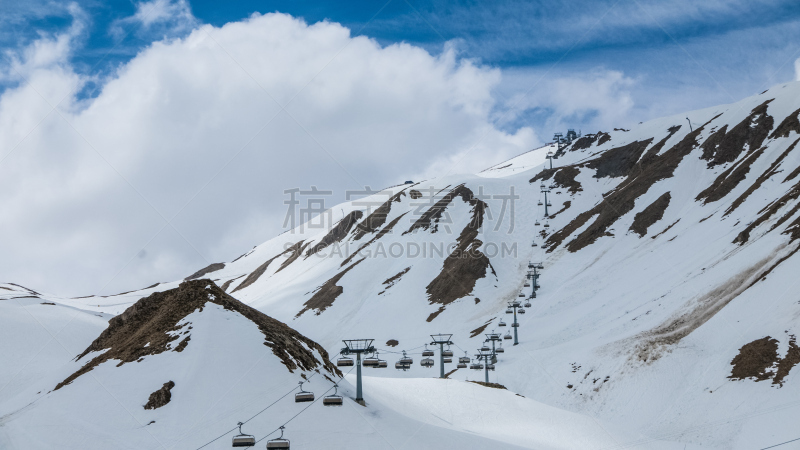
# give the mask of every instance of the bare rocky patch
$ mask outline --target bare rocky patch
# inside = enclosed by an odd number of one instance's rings
[[[299,317],[308,310],[315,310],[316,315],[320,314],[333,304],[337,297],[343,293],[344,289],[336,284],[343,276],[366,258],[362,258],[349,266],[328,280],[316,289],[313,296],[309,300],[304,303],[304,307],[295,317]]]
[[[150,410],[159,408],[164,406],[171,401],[171,390],[175,385],[174,381],[169,381],[163,384],[162,388],[150,394],[148,401],[144,406],[144,409]]]
[[[402,214],[394,219],[387,225],[376,234],[371,240],[359,247],[357,251],[351,254],[340,263],[340,267],[345,266],[363,250],[367,248],[387,234],[392,232],[394,227],[407,213],[406,211]]]
[[[639,160],[647,147],[652,143],[653,138],[642,141],[635,141],[620,147],[616,147],[602,152],[598,158],[588,161],[585,165],[590,168],[595,169],[596,173],[593,177],[598,178],[610,177],[614,178],[628,175]]]
[[[748,117],[728,131],[726,125],[719,129],[708,138],[701,147],[703,151],[700,159],[708,161],[708,167],[712,168],[717,165],[734,162],[746,147],[752,152],[760,147],[772,129],[775,121],[767,112],[768,104],[775,99],[769,99],[753,109]]]
[[[404,275],[409,271],[410,271],[411,267],[410,266],[391,277],[386,280],[382,283],[384,286],[384,290],[378,293],[378,296],[382,294],[387,290],[395,285],[401,278]]]
[[[768,205],[759,212],[759,216],[737,235],[733,242],[742,245],[748,241],[753,230],[771,218],[786,205],[797,200],[800,196],[800,181],[780,198]],[[792,209],[774,224],[770,230],[774,229],[782,224],[797,212],[800,207],[799,201]]]
[[[293,246],[286,250],[284,253],[290,253],[289,257],[286,259],[276,271],[275,274],[281,271],[298,259],[305,249],[310,243],[303,244],[303,241],[301,240]]]
[[[671,196],[670,192],[666,192],[640,212],[635,215],[634,220],[629,230],[637,234],[641,237],[646,236],[648,228],[663,218],[663,215],[666,209],[670,205]]]
[[[111,319],[108,326],[93,343],[75,358],[79,360],[93,352],[102,352],[56,386],[56,391],[106,361],[119,361],[117,366],[137,361],[146,356],[159,354],[172,350],[178,350],[174,345],[179,339],[184,338],[177,346],[182,350],[187,346],[190,336],[188,332],[191,326],[188,322],[179,323],[187,316],[196,311],[202,312],[207,303],[213,303],[240,314],[255,324],[265,337],[264,342],[291,372],[299,368],[305,371],[314,369],[322,365],[329,373],[342,374],[330,361],[324,348],[286,325],[240,302],[226,293],[209,279],[184,281],[178,288],[152,294],[139,300],[119,315]],[[320,362],[313,354],[314,349],[324,359]]]
[[[800,134],[800,121],[798,120],[798,116],[800,113],[800,109],[798,109],[784,118],[784,119],[775,129],[770,138],[774,139],[782,137],[783,138],[788,137],[791,131]]]
[[[321,241],[309,249],[306,253],[306,258],[318,252],[332,244],[341,241],[345,237],[361,218],[364,212],[356,210],[351,212],[341,219],[321,240]]]
[[[392,203],[401,201],[401,197],[406,195],[404,191],[400,191],[385,202],[361,222],[358,225],[354,235],[353,240],[360,240],[365,235],[369,233],[373,233],[377,231],[384,225],[391,210]],[[411,190],[414,192],[420,192]]]
[[[428,230],[432,233],[438,232],[438,225],[447,208],[455,197],[461,197],[464,202],[471,202],[473,195],[472,191],[461,184],[453,189],[422,214],[408,230],[403,233],[403,235],[410,233],[418,229]]]
[[[232,292],[236,292],[249,286],[256,282],[265,272],[269,266],[274,260],[283,255],[290,252],[295,251],[298,246],[302,244],[303,241],[301,240],[283,252],[269,259],[263,263],[255,270],[247,276],[244,281],[235,288]]]
[[[767,180],[778,173],[778,169],[783,161],[794,148],[800,142],[800,138],[798,138],[775,160],[765,172],[761,174],[751,186],[735,200],[725,212],[723,216],[726,216],[736,209],[756,190]]]
[[[213,263],[200,270],[189,276],[184,279],[186,281],[195,279],[200,278],[209,273],[217,271],[222,269],[225,267],[225,263]]]
[[[486,203],[473,197],[472,191],[462,185],[450,192],[456,193],[472,206],[472,217],[469,223],[462,231],[456,242],[456,247],[444,261],[442,271],[427,285],[426,290],[430,304],[438,304],[443,305],[434,313],[426,320],[430,322],[442,311],[446,305],[460,298],[470,295],[478,279],[485,277],[488,268],[496,276],[488,257],[479,250],[482,243],[477,237],[482,226]]]

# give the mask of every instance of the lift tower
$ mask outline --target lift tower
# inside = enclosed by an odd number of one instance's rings
[[[495,347],[496,342],[502,342],[502,337],[500,333],[495,333],[493,329],[492,333],[485,334],[488,341],[491,341],[492,345],[491,356],[491,360],[494,365],[497,361],[496,350],[496,345]]]
[[[443,379],[445,378],[444,365],[444,345],[455,345],[450,340],[453,334],[438,334],[434,335],[431,335],[432,339],[431,345],[439,345],[440,349],[440,378]]]
[[[355,339],[353,340],[343,340],[345,346],[341,351],[342,355],[356,354],[357,359],[356,363],[357,373],[357,390],[356,401],[360,404],[364,405],[362,390],[361,361],[361,353],[374,353],[375,349],[372,344],[375,339]]]
[[[514,331],[514,345],[518,345],[518,334],[517,330],[520,324],[517,321],[517,308],[521,308],[521,303],[515,300],[508,303],[508,307],[510,310],[513,309],[513,315],[514,319],[512,325],[511,325]]]
[[[530,298],[536,298],[536,291],[541,287],[538,283],[538,279],[541,274],[537,271],[543,269],[543,264],[540,262],[536,263],[528,262],[528,272],[526,276],[531,282],[532,290]]]
[[[549,219],[548,206],[550,206],[550,204],[548,200],[547,195],[550,191],[550,188],[542,181],[540,188],[541,192],[544,193],[545,199],[544,203],[545,209],[545,218]],[[552,164],[552,159],[551,162]]]

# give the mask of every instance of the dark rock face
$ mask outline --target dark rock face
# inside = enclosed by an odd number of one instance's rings
[[[186,281],[196,279],[201,277],[209,273],[223,269],[225,267],[225,263],[213,263],[208,266],[200,270],[189,276],[184,279]],[[155,286],[150,287],[156,287]]]
[[[163,384],[162,388],[150,394],[148,401],[144,406],[144,409],[150,410],[159,408],[168,404],[171,400],[171,390],[175,385],[174,381],[169,381]]]
[[[178,288],[156,293],[141,299],[118,316],[111,319],[108,328],[83,352],[75,359],[79,360],[91,352],[104,352],[87,363],[79,370],[57,385],[56,390],[70,383],[103,362],[111,360],[119,361],[118,365],[135,362],[144,356],[160,354],[169,351],[183,351],[189,343],[191,326],[188,322],[179,323],[187,316],[197,310],[201,311],[208,302],[223,306],[227,310],[236,312],[256,324],[265,337],[264,342],[292,373],[297,368],[304,370],[312,370],[322,365],[329,373],[341,374],[329,360],[327,352],[317,343],[307,338],[285,324],[266,315],[244,304],[227,294],[210,280],[202,279],[183,282]],[[317,360],[312,351],[316,350],[322,356],[322,361]]]

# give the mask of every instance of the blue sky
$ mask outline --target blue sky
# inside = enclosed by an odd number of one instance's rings
[[[574,73],[597,67],[620,71],[640,81],[642,93],[680,90],[682,86],[705,87],[707,98],[686,98],[688,108],[741,98],[763,87],[793,78],[793,62],[800,54],[800,2],[789,0],[763,1],[680,1],[625,0],[611,1],[534,1],[452,2],[409,0],[332,2],[310,1],[251,1],[223,2],[196,0],[187,4],[198,22],[219,26],[245,18],[254,12],[285,12],[311,23],[324,20],[339,22],[357,34],[369,36],[385,45],[403,41],[419,46],[436,55],[451,41],[463,56],[500,68],[547,70]],[[154,40],[188,31],[170,29],[170,23],[144,31],[137,23],[123,21],[137,11],[136,3],[126,0],[108,1],[78,0],[89,25],[72,57],[78,71],[103,74],[128,60]],[[67,2],[35,1],[4,4],[5,12],[0,13],[0,47],[16,49],[44,33],[58,32],[72,21]]]
[[[548,142],[555,132],[573,128],[586,132],[633,126],[640,121],[735,101],[796,78],[800,55],[800,1],[656,1],[428,2],[413,0],[330,2],[222,2],[175,0],[54,2],[49,0],[4,3],[0,11],[0,206],[5,233],[0,238],[0,271],[8,280],[51,292],[78,295],[121,292],[188,275],[212,262],[227,261],[284,231],[284,189],[317,187],[335,192],[328,205],[343,201],[346,190],[382,187],[454,173],[472,173]],[[222,207],[224,214],[208,214],[209,206]]]

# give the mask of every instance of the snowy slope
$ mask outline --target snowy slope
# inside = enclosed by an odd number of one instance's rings
[[[343,339],[370,337],[391,365],[404,349],[416,359],[412,370],[365,369],[367,409],[341,408],[366,419],[393,449],[413,443],[418,430],[436,429],[423,437],[445,436],[441,442],[466,442],[474,435],[477,443],[532,448],[643,448],[665,445],[711,448],[760,448],[800,437],[795,425],[800,412],[800,352],[795,343],[800,315],[797,250],[800,236],[800,122],[800,83],[787,83],[736,103],[649,121],[630,130],[586,135],[564,150],[549,171],[543,162],[547,147],[530,152],[475,175],[460,174],[392,188],[367,198],[335,206],[320,217],[322,227],[300,226],[252,249],[234,261],[211,266],[195,276],[210,279],[236,299],[287,324],[336,355]],[[462,380],[483,380],[483,374],[458,369],[447,382],[421,380],[439,373],[419,366],[421,348],[433,333],[452,333],[456,355],[474,354],[485,333],[499,328],[507,301],[518,298],[529,261],[543,262],[542,289],[520,322],[520,346],[507,345],[490,379],[509,389],[490,393],[498,413],[434,418],[434,405],[449,404],[456,411],[474,411],[476,404],[444,394],[452,390],[471,397],[475,388]],[[48,296],[64,310],[117,315],[142,297],[178,287],[180,280],[117,296],[68,299]],[[230,399],[210,394],[197,402],[220,401],[219,414],[194,420],[208,436],[226,431],[249,390],[270,399],[263,377],[254,377],[241,392],[231,390]],[[60,403],[1,419],[0,436],[17,440],[30,423],[70,410],[78,400],[58,396]],[[314,420],[297,425],[307,438],[332,439],[340,429],[321,407],[307,410]],[[155,377],[132,394],[131,405],[166,381]],[[546,421],[563,414],[563,434],[525,431],[552,427]],[[370,431],[343,433],[365,445],[378,445]],[[495,429],[514,420],[501,412],[517,408],[518,423],[498,436]],[[549,216],[545,219],[540,184],[551,186]],[[175,431],[161,430],[156,437],[182,449]],[[294,415],[292,408],[268,413],[272,425]],[[24,400],[0,402],[0,416],[24,405]],[[174,429],[187,429],[177,412],[162,419]],[[611,443],[594,425],[616,430]],[[585,445],[553,436],[587,436]],[[271,384],[290,387],[294,375]],[[409,392],[429,392],[428,399],[405,395]],[[239,354],[253,358],[259,352],[249,349]],[[192,364],[180,354],[180,367]],[[589,424],[571,433],[570,425]]]

